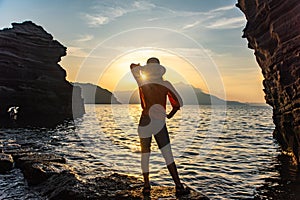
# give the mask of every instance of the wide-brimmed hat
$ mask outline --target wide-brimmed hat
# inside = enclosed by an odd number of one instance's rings
[[[147,64],[141,68],[142,74],[144,74],[147,78],[148,79],[155,79],[160,78],[165,74],[166,70],[167,69],[163,66],[157,63],[149,63]]]

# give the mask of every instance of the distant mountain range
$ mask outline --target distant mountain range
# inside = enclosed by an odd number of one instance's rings
[[[228,105],[246,105],[246,104],[236,101],[227,101],[219,98],[213,95],[208,94],[203,92],[201,89],[193,87],[193,86],[182,83],[178,83],[174,84],[174,86],[179,93],[182,98],[185,105],[211,105],[212,103],[215,105],[222,105],[226,103]],[[124,104],[139,104],[140,102],[139,93],[138,95],[138,90],[134,90],[136,91],[115,91],[114,94],[119,101]]]
[[[139,104],[140,100],[138,90],[130,91],[116,91],[113,93],[96,85],[88,83],[73,83],[74,86],[79,86],[82,90],[82,96],[85,104],[118,104],[122,103],[123,104]],[[211,105],[212,103],[215,105],[224,105],[225,103],[228,105],[247,105],[236,101],[227,101],[219,98],[213,95],[208,94],[203,92],[201,89],[193,87],[193,86],[182,83],[177,83],[173,85],[179,93],[182,98],[185,105]]]
[[[81,89],[82,98],[84,99],[84,103],[87,104],[121,104],[111,92],[96,85],[95,85],[88,83],[76,83],[78,82],[72,84],[75,86],[79,86]]]

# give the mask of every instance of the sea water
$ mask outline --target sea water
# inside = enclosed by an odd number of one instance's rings
[[[274,125],[272,121],[272,109],[267,106],[210,106],[186,105],[171,119],[167,119],[167,125],[170,135],[172,149],[181,179],[189,186],[213,199],[250,199],[254,197],[257,189],[265,183],[265,179],[272,177],[279,177],[279,172],[273,168],[278,164],[277,157],[280,153],[279,148],[272,136]],[[37,129],[1,129],[0,134],[0,146],[12,144],[30,144],[30,148],[43,152],[52,152],[64,156],[69,164],[73,166],[78,174],[83,178],[89,178],[104,175],[113,171],[133,175],[141,178],[139,138],[137,132],[137,126],[141,111],[140,105],[86,105],[86,114],[74,122],[67,122],[52,129],[41,128]],[[13,199],[19,196],[20,199],[39,199],[38,195],[33,193],[24,182],[22,174],[18,169],[14,169],[10,174],[0,175],[0,199]],[[165,185],[174,186],[154,139],[151,146],[152,151],[150,159],[150,179],[153,185]]]

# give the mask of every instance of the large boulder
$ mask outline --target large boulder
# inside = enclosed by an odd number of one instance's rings
[[[23,166],[23,170],[24,177],[29,185],[36,185],[42,183],[52,176],[64,173],[72,173],[72,170],[65,164],[58,163],[54,162],[25,162]]]
[[[238,0],[238,6],[246,16],[247,24],[245,28],[243,37],[247,38],[249,48],[254,49],[257,62],[261,68],[264,78],[263,82],[266,102],[273,107],[273,121],[276,126],[274,134],[285,152],[289,155],[296,156],[299,163],[300,153],[300,63],[300,19],[300,0]]]
[[[15,154],[14,157],[16,163],[16,167],[20,168],[22,171],[26,180],[29,185],[36,185],[45,181],[52,176],[55,175],[63,173],[73,173],[71,168],[67,165],[65,164],[67,160],[63,157],[55,154],[37,153],[21,153],[19,154]]]
[[[3,120],[8,118],[7,110],[12,106],[20,107],[17,120],[18,124],[31,125],[53,125],[66,119],[84,115],[84,107],[80,89],[79,87],[74,87],[65,79],[66,75],[65,71],[58,63],[61,59],[61,57],[66,55],[66,48],[57,41],[53,39],[52,35],[48,33],[41,27],[29,21],[21,23],[13,23],[11,28],[0,30],[0,115],[3,125],[8,122]]]

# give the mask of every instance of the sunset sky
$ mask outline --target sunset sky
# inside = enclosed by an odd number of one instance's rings
[[[183,82],[200,88],[204,91],[214,94],[220,97],[243,102],[264,102],[261,70],[255,61],[253,50],[248,49],[246,39],[241,38],[242,31],[246,23],[245,17],[235,5],[238,0],[152,0],[144,1],[122,0],[91,0],[87,1],[81,0],[0,0],[0,28],[11,27],[11,22],[21,22],[29,20],[41,26],[68,49],[60,64],[67,72],[67,79],[72,82],[88,82],[96,84],[111,91],[122,90],[133,90],[136,85],[129,71],[129,66],[131,62],[145,64],[147,58],[155,56],[161,60],[161,64],[167,67],[165,78],[173,82]]]

